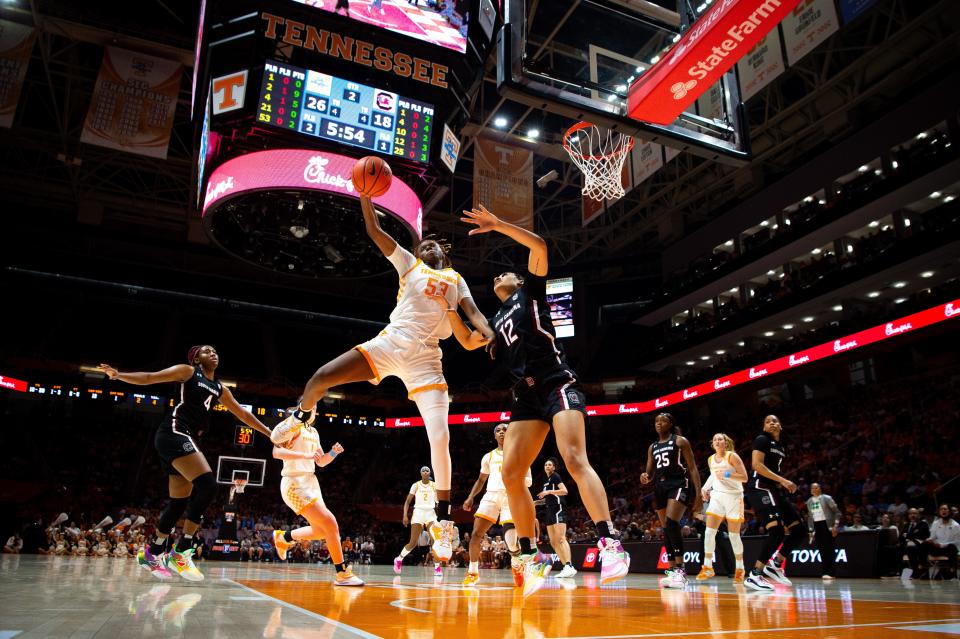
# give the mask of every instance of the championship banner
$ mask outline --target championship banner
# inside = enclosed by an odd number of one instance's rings
[[[25,25],[4,20],[0,20],[0,127],[11,128],[36,35],[35,29]]]
[[[166,158],[183,68],[180,63],[114,47],[107,46],[81,136],[81,142],[162,159]]]
[[[737,65],[740,84],[741,98],[744,102],[753,96],[784,72],[785,68],[779,32],[773,31],[758,42]]]
[[[648,142],[643,142],[638,140],[632,151],[633,181],[634,186],[638,186],[664,166],[663,155],[663,147],[659,144]]]
[[[481,203],[500,218],[508,222],[529,230],[533,229],[534,216],[533,193],[533,153],[527,149],[486,138],[478,138],[474,146],[474,180],[473,203],[474,207]]]
[[[796,7],[800,0],[718,0],[700,17],[663,58],[638,78],[630,87],[628,98],[628,115],[634,119],[664,125],[669,124],[711,86],[718,82],[725,73]]]
[[[783,21],[782,27],[788,65],[792,66],[839,29],[839,22],[833,0],[802,0],[799,4]]]
[[[582,226],[584,227],[601,215],[606,211],[605,200],[598,201],[586,196],[582,196]]]

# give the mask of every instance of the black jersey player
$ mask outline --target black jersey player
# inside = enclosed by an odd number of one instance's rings
[[[679,433],[674,417],[668,413],[661,413],[655,417],[655,428],[659,439],[649,446],[646,469],[639,479],[643,485],[653,481],[656,511],[664,530],[668,559],[675,566],[667,571],[668,579],[664,580],[663,585],[672,588],[683,588],[687,582],[684,569],[681,520],[687,508],[693,505],[692,512],[699,511],[701,482],[689,441]]]
[[[467,212],[461,220],[476,227],[468,232],[472,235],[494,231],[504,234],[529,249],[526,273],[506,272],[493,279],[494,292],[503,304],[492,321],[496,340],[491,349],[498,360],[504,362],[513,385],[510,425],[506,436],[502,474],[520,543],[520,557],[515,563],[515,572],[523,577],[525,594],[529,594],[541,585],[550,565],[538,558],[535,534],[535,506],[524,482],[527,470],[535,460],[552,426],[560,453],[571,475],[578,485],[586,509],[597,526],[602,567],[601,581],[610,582],[622,577],[628,572],[629,556],[623,550],[612,523],[605,489],[587,457],[585,437],[585,397],[574,372],[566,363],[562,349],[557,342],[545,293],[545,277],[548,271],[548,252],[544,240],[536,234],[501,220],[482,206]]]
[[[217,378],[215,373],[219,363],[218,354],[212,345],[190,347],[187,357],[188,364],[180,364],[155,372],[121,372],[106,363],[98,367],[110,378],[137,385],[180,382],[174,408],[159,425],[154,438],[154,445],[168,480],[170,501],[161,513],[155,539],[137,555],[139,564],[161,579],[169,579],[172,571],[191,581],[203,580],[203,575],[192,562],[192,542],[203,514],[215,496],[216,482],[209,464],[199,448],[196,440],[198,432],[206,428],[212,406],[219,402],[244,423],[269,437],[271,431],[251,413],[239,405],[230,391]],[[185,516],[182,535],[170,553],[163,553],[167,538],[182,515]]]
[[[765,527],[767,535],[754,568],[745,581],[745,585],[758,590],[774,590],[763,577],[768,577],[784,585],[792,585],[780,566],[790,549],[804,540],[804,534],[798,514],[786,494],[796,492],[797,488],[793,482],[783,477],[781,469],[787,453],[780,441],[782,425],[777,416],[769,415],[764,418],[763,432],[754,439],[751,458],[752,471],[746,485],[745,495],[759,523]]]

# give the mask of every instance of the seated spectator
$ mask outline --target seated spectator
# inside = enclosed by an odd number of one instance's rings
[[[931,557],[945,557],[949,567],[955,578],[958,560],[958,554],[960,547],[960,525],[951,516],[951,510],[949,504],[941,504],[938,510],[938,516],[930,526],[930,537],[921,544],[921,556],[926,556],[928,563]]]
[[[23,541],[17,533],[9,537],[4,547],[3,552],[9,554],[19,554],[23,547]]]

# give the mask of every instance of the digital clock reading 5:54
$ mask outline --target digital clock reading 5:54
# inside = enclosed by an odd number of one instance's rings
[[[265,66],[257,116],[259,122],[291,131],[368,149],[381,153],[423,163],[429,163],[434,114],[434,105],[402,97],[391,92],[317,72],[277,62],[267,62]]]

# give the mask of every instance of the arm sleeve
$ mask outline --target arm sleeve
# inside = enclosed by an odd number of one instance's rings
[[[395,268],[401,277],[407,273],[416,263],[416,258],[407,250],[397,244],[395,250],[387,258]]]
[[[464,299],[469,298],[473,298],[468,285],[465,280],[462,276],[458,274],[457,287],[457,306]]]

